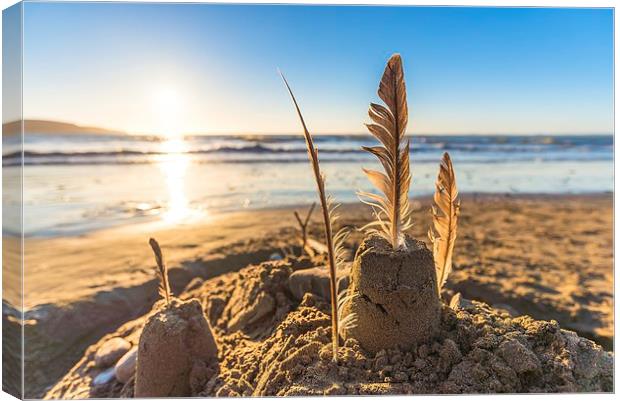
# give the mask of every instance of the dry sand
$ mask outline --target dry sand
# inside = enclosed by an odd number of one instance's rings
[[[321,395],[520,392],[608,392],[613,390],[613,355],[592,342],[560,328],[556,322],[537,321],[529,317],[513,318],[482,303],[466,302],[456,311],[444,306],[440,312],[441,324],[434,338],[399,349],[395,348],[369,352],[353,339],[347,339],[339,351],[337,363],[333,362],[330,335],[329,304],[322,298],[309,293],[299,302],[288,296],[289,276],[306,264],[304,259],[289,259],[262,263],[190,287],[180,297],[200,301],[214,331],[218,349],[218,360],[191,373],[191,397]],[[88,349],[77,365],[47,394],[45,398],[131,397],[134,393],[133,380],[123,384],[114,380],[101,384],[94,384],[103,371],[94,366],[93,355],[102,344],[113,337],[122,337],[135,344],[139,334],[154,319],[144,316],[123,326],[119,330]],[[175,374],[160,364],[157,368],[168,374]],[[253,302],[260,295],[270,302]]]
[[[176,295],[196,276],[206,280],[265,260],[296,241],[295,221],[290,208],[217,216],[203,224],[171,228],[157,226],[125,227],[72,238],[34,239],[26,241],[26,306],[28,310],[26,327],[27,349],[26,381],[32,385],[26,396],[40,396],[83,355],[83,350],[103,335],[112,332],[119,326],[148,312],[157,295],[150,251],[147,242],[148,236],[155,236],[161,244],[171,267],[171,284]],[[563,329],[576,330],[580,335],[592,338],[610,350],[613,336],[612,194],[591,196],[464,196],[459,234],[455,252],[455,268],[448,282],[448,292],[459,291],[468,299],[481,300],[518,316],[524,314],[543,320],[555,319]],[[426,231],[430,222],[428,199],[413,202],[418,223],[412,233],[415,238],[426,240]],[[342,222],[359,228],[369,217],[367,209],[358,205],[342,207]],[[289,298],[272,300],[277,309],[285,304],[266,330],[272,332],[297,307]],[[240,322],[226,322],[226,331],[215,340],[222,342],[225,336],[239,335]],[[319,214],[315,214],[310,231],[315,238],[320,238]],[[354,233],[349,241],[350,249],[355,249],[362,239],[361,233]],[[258,322],[256,311],[271,301],[254,302],[255,310],[247,313]],[[212,307],[228,308],[238,317],[241,306],[221,304]],[[71,392],[60,392],[58,385],[50,395],[76,396]],[[200,295],[209,299],[213,296],[203,289]]]

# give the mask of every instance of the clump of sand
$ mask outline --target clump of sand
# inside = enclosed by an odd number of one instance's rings
[[[436,276],[432,253],[426,247],[424,243],[405,237],[405,245],[400,249],[394,251],[388,241],[378,235],[372,235],[365,239],[359,247],[352,267],[350,293],[355,295],[345,309],[345,314],[350,312],[357,315],[357,323],[347,330],[347,336],[358,340],[365,350],[375,352],[385,348],[392,348],[398,346],[409,347],[416,343],[427,341],[437,333],[440,321],[440,302],[437,293]]]
[[[209,324],[206,319],[200,301],[193,299],[184,302],[173,298],[170,303],[151,315],[147,320],[141,333],[138,349],[134,396],[139,397],[179,397],[191,395],[195,375],[203,376],[208,372],[213,371],[211,365],[217,362],[217,348]]]
[[[296,310],[290,313],[268,338],[259,343],[249,342],[234,334],[224,337],[225,351],[221,374],[196,395],[203,396],[261,396],[448,393],[539,392],[611,391],[613,387],[613,356],[591,342],[559,328],[557,323],[536,321],[527,317],[512,319],[506,314],[499,313],[482,303],[471,303],[466,309],[455,311],[443,306],[439,335],[431,341],[415,345],[407,349],[385,349],[375,353],[366,352],[355,339],[348,339],[340,349],[339,363],[331,362],[329,308],[323,300],[308,294]]]
[[[206,281],[181,295],[183,299],[198,298],[213,329],[218,349],[218,370],[198,372],[193,377],[191,396],[211,396],[369,394],[528,392],[580,392],[613,391],[613,355],[594,343],[560,328],[556,322],[537,321],[527,316],[516,318],[481,303],[464,301],[458,311],[442,305],[439,313],[440,319],[435,336],[402,349],[391,348],[370,352],[360,345],[360,341],[350,338],[340,347],[338,364],[331,360],[329,304],[323,297],[308,293],[300,302],[289,292],[288,279],[298,266],[295,259],[264,263]],[[114,382],[101,386],[94,386],[91,379],[100,372],[91,362],[97,349],[90,347],[81,362],[47,394],[45,398],[77,398],[133,395],[131,382],[124,386]],[[110,336],[135,338],[145,324],[146,318],[141,318],[122,327]],[[274,300],[260,306],[260,297]],[[239,321],[238,314],[248,317]],[[238,323],[231,328],[231,321]]]

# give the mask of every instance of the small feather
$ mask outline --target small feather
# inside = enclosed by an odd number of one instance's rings
[[[457,199],[458,193],[454,171],[449,154],[446,152],[443,156],[436,184],[436,191],[434,195],[435,206],[431,208],[433,226],[429,231],[429,236],[433,245],[433,254],[437,277],[437,290],[439,295],[452,269],[452,258],[454,246],[457,235],[457,225],[460,208],[460,201]]]
[[[171,291],[170,290],[168,274],[168,269],[164,261],[163,255],[160,247],[158,243],[154,238],[150,238],[149,243],[154,253],[157,266],[157,273],[159,280],[159,295],[163,297],[166,301],[166,304],[170,304]]]
[[[461,305],[462,297],[460,292],[459,292],[454,295],[453,296],[450,301],[450,305],[449,305],[451,309],[456,310],[460,309]]]

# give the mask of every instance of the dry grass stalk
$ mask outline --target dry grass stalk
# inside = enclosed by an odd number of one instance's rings
[[[433,254],[437,276],[437,288],[439,295],[452,269],[452,259],[454,246],[457,235],[457,225],[460,208],[460,200],[457,199],[458,195],[455,174],[449,154],[446,152],[443,156],[436,184],[436,191],[434,195],[434,201],[436,206],[432,207],[433,226],[429,230],[429,237],[433,245]]]
[[[298,212],[294,210],[294,215],[300,227],[301,239],[301,254],[303,255],[304,252],[311,256],[314,256],[314,251],[307,246],[308,237],[307,230],[309,220],[316,205],[316,202],[313,202],[308,211],[306,215],[305,219],[302,220]]]
[[[285,259],[291,258],[295,258],[296,256],[294,250],[292,246],[283,246],[285,247],[281,247],[280,250],[281,256]]]
[[[158,243],[154,238],[150,238],[149,243],[154,253],[157,266],[157,273],[159,280],[159,295],[163,297],[166,301],[166,304],[169,305],[170,303],[171,294],[168,275],[168,269],[164,261],[162,252],[160,247]]]
[[[378,171],[363,169],[371,182],[384,195],[378,195],[367,192],[359,192],[361,200],[374,208],[377,220],[367,225],[365,229],[383,236],[396,249],[404,243],[403,232],[411,227],[411,211],[408,194],[411,181],[409,162],[409,141],[405,139],[405,133],[408,120],[408,110],[406,96],[406,89],[402,61],[399,54],[394,54],[388,61],[379,86],[378,94],[388,108],[378,104],[371,103],[368,114],[374,123],[366,124],[371,134],[377,138],[383,146],[363,147],[363,149],[375,155],[379,160],[385,170],[385,174]]]
[[[297,113],[303,128],[309,159],[314,175],[316,183],[323,216],[325,235],[328,251],[328,264],[330,279],[331,316],[332,326],[332,350],[333,360],[337,361],[339,342],[339,329],[337,287],[337,266],[341,262],[345,254],[343,244],[347,234],[346,230],[341,230],[333,236],[332,225],[338,217],[336,213],[337,205],[333,203],[332,198],[326,195],[325,184],[325,178],[320,169],[318,154],[318,150],[315,146],[311,135],[308,130],[296,99],[285,77],[280,73],[293,102]]]

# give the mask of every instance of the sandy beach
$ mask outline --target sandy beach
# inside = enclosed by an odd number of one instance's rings
[[[426,394],[561,393],[614,393],[614,178],[615,146],[613,87],[614,15],[612,8],[298,5],[264,4],[152,4],[29,2],[3,11],[3,59],[8,62],[5,97],[19,100],[3,109],[2,168],[3,202],[3,390],[21,399],[43,399]]]
[[[41,396],[77,362],[86,348],[121,325],[147,313],[157,298],[152,256],[147,241],[150,235],[159,239],[168,260],[173,294],[179,294],[194,279],[206,280],[272,259],[279,259],[288,247],[298,247],[298,233],[292,207],[260,211],[217,215],[200,224],[171,228],[156,224],[138,225],[101,231],[74,237],[46,239],[28,239],[25,244],[27,250],[26,293],[27,378],[34,384],[32,396]],[[463,199],[460,235],[455,250],[455,268],[447,284],[447,296],[458,291],[467,299],[482,301],[513,316],[528,315],[539,320],[556,320],[562,328],[575,331],[611,350],[613,338],[612,195],[520,196],[466,194]],[[426,233],[430,221],[429,198],[413,200],[415,223],[412,236],[427,242]],[[371,218],[368,208],[359,205],[343,205],[341,223],[353,227],[360,227]],[[362,232],[354,231],[346,245],[352,256],[363,236]],[[323,238],[316,211],[310,225],[311,238]]]

